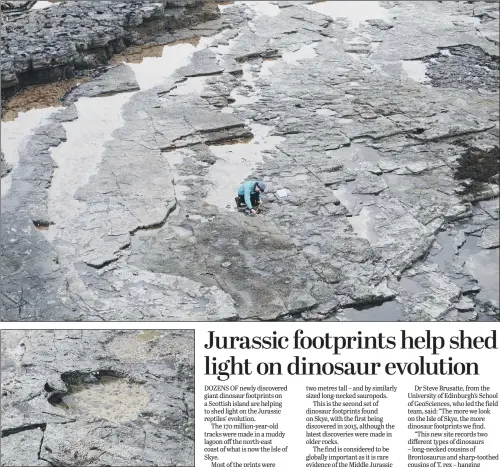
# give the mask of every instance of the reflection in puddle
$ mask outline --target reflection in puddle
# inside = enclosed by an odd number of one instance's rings
[[[235,210],[235,205],[234,200],[238,187],[254,169],[258,163],[262,162],[262,151],[267,150],[274,149],[276,144],[281,143],[286,138],[273,136],[268,136],[272,128],[268,126],[257,124],[251,124],[250,127],[254,137],[249,143],[241,143],[229,145],[211,146],[210,150],[218,159],[210,168],[207,178],[213,185],[205,201],[210,204],[223,208],[229,207],[230,210]]]
[[[405,60],[401,62],[403,70],[405,71],[408,77],[417,82],[422,83],[428,82],[431,80],[426,75],[427,68],[426,64],[422,61],[416,60]]]
[[[19,159],[19,147],[23,139],[28,136],[33,130],[41,124],[46,123],[47,119],[57,108],[53,107],[39,109],[34,109],[27,112],[21,112],[15,120],[4,122],[0,125],[1,135],[1,144],[4,154],[6,162],[11,165],[14,170],[18,163]],[[4,196],[10,190],[12,173],[12,172],[1,179],[1,195]]]
[[[382,7],[378,1],[330,1],[326,2],[321,2],[306,6],[314,11],[327,15],[335,19],[338,18],[346,18],[351,23],[353,28],[357,27],[363,21],[370,19],[380,19],[387,20],[389,16],[388,10]]]
[[[98,166],[101,161],[104,149],[104,143],[110,138],[113,131],[122,125],[121,108],[130,99],[131,93],[124,93],[106,97],[80,98],[75,104],[78,111],[78,119],[72,122],[63,123],[66,131],[67,141],[52,149],[51,155],[57,164],[49,191],[48,201],[49,215],[50,220],[57,225],[49,229],[49,239],[56,235],[59,226],[63,227],[65,223],[70,222],[86,210],[86,204],[75,199],[74,195],[78,188],[86,185],[92,174],[96,172]],[[95,112],[98,107],[100,112]]]
[[[360,321],[381,322],[385,321],[389,322],[404,321],[408,320],[404,312],[403,306],[399,303],[395,301],[389,301],[376,306],[370,305],[357,308],[345,308],[331,318],[330,318],[325,321]]]
[[[335,115],[338,113],[330,109],[324,108],[321,109],[317,109],[316,112],[316,114],[323,116],[328,116]]]
[[[70,79],[58,82],[39,85],[29,86],[11,98],[4,106],[2,110],[2,122],[12,121],[17,118],[20,112],[26,112],[33,109],[43,109],[49,107],[57,108],[62,106],[61,99],[73,88],[89,80],[88,76],[83,78],[78,78]]]
[[[279,7],[274,2],[266,1],[236,1],[234,5],[243,4],[249,7],[259,15],[275,16],[279,15],[280,11]]]
[[[121,63],[132,63],[137,64],[142,63],[143,59],[147,57],[154,58],[161,58],[166,47],[172,47],[179,44],[190,44],[197,47],[200,41],[200,37],[193,37],[195,38],[186,39],[173,42],[166,44],[155,44],[131,46],[126,49],[121,53],[113,56],[110,61],[110,65],[117,65]]]
[[[276,64],[276,60],[266,59],[268,60],[264,60],[261,66],[261,68],[259,72],[259,77],[268,76],[272,76],[273,74],[271,70],[274,65]]]
[[[285,62],[294,65],[299,65],[298,61],[300,60],[313,58],[317,56],[315,49],[317,45],[315,42],[311,44],[303,45],[296,51],[292,52],[283,52],[282,57]]]
[[[477,280],[481,290],[477,296],[478,299],[482,301],[495,301],[498,307],[500,292],[498,278],[500,273],[499,266],[498,248],[493,250],[485,250],[468,257],[466,260],[465,266],[472,276]]]
[[[114,55],[110,61],[110,65],[117,65],[123,63],[141,63],[145,57],[161,57],[163,53],[164,45],[155,45],[139,46],[132,46],[130,47],[120,54]]]
[[[428,291],[418,282],[414,278],[406,277],[402,277],[400,280],[399,284],[409,292],[412,293],[425,293]]]
[[[191,179],[195,176],[185,176],[181,175],[177,167],[183,163],[185,157],[191,155],[191,150],[187,148],[182,148],[174,151],[166,152],[164,154],[168,161],[169,166],[171,170],[175,189],[176,201],[182,201],[186,199],[185,193],[189,191],[190,187],[187,185],[185,185],[181,182]]]
[[[356,196],[352,195],[350,191],[346,185],[343,185],[333,192],[342,205],[345,206],[349,213],[352,215],[352,213],[359,209],[360,200]]]
[[[136,419],[140,412],[144,410],[148,404],[149,398],[146,390],[142,387],[125,379],[109,376],[102,376],[95,384],[89,383],[70,386],[70,393],[62,398],[61,406],[65,407],[69,411],[78,414],[99,418],[103,418],[115,423],[125,423]]]
[[[235,2],[233,1],[226,1],[222,2],[218,2],[218,7],[221,12],[227,8],[233,6]]]
[[[33,10],[38,9],[42,9],[50,7],[54,5],[54,2],[48,1],[37,1],[33,7],[32,8]]]
[[[128,63],[133,70],[141,90],[149,89],[161,84],[179,68],[188,65],[194,52],[206,48],[212,38],[201,38],[195,47],[193,40],[164,46],[161,55],[150,57],[146,55],[140,63]]]
[[[429,259],[430,259],[439,266],[440,270],[445,271],[447,264],[453,262],[455,253],[454,249],[453,240],[454,236],[451,231],[444,231],[437,234],[434,246],[429,255]]]
[[[456,255],[456,238],[459,231],[450,230],[441,232],[436,236],[435,245],[429,256],[430,260],[438,265],[441,271],[453,270],[453,263],[464,264],[465,271],[471,275],[476,280],[478,285],[481,289],[476,298],[481,301],[493,301],[498,305],[500,290],[498,280],[498,276],[500,272],[499,256],[498,249],[482,250],[478,245],[480,238],[471,235],[466,237],[466,241],[461,247]],[[462,285],[463,279],[455,278],[453,280],[458,286]]]
[[[379,238],[373,227],[374,220],[376,215],[380,213],[380,209],[374,206],[362,206],[359,215],[350,217],[349,216],[348,220],[353,228],[354,232],[359,236],[366,239],[373,245],[377,242]]]

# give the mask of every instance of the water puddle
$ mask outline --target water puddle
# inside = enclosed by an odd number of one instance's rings
[[[351,1],[329,1],[327,2],[323,2],[307,5],[308,8],[319,13],[332,17],[333,19],[340,18],[346,18],[351,24],[351,28],[356,29],[360,24],[360,23],[369,19],[379,19],[386,20],[389,18],[389,14],[388,10],[382,7],[379,1],[359,1],[355,2]]]
[[[352,194],[346,185],[342,185],[337,189],[333,191],[334,195],[340,202],[344,206],[352,216],[352,213],[359,209],[360,201],[357,197]]]
[[[126,379],[112,376],[102,376],[94,383],[68,384],[70,390],[69,394],[63,397],[59,405],[71,412],[76,414],[94,418],[103,418],[113,423],[122,424],[136,419],[141,411],[147,407],[149,400],[146,390],[141,386]]]
[[[349,146],[342,147],[338,149],[331,151],[330,154],[331,159],[343,165],[346,169],[359,170],[363,170],[376,167],[380,160],[380,154],[377,150],[367,146],[363,146],[359,144],[354,143]],[[335,121],[340,122],[349,120],[351,119],[342,119],[340,118]],[[322,112],[323,115],[329,115],[331,112]],[[329,110],[327,109],[318,109],[321,110]]]
[[[455,260],[455,256],[456,248],[454,244],[454,239],[457,233],[450,230],[439,232],[436,236],[435,243],[429,255],[430,260],[438,265],[441,271],[445,271],[450,263],[451,263]]]
[[[218,3],[218,7],[221,12],[225,10],[225,9],[230,7],[234,5],[235,2],[233,1],[226,1],[224,2],[220,2]]]
[[[492,300],[498,304],[500,295],[500,286],[498,280],[500,269],[499,252],[498,248],[486,250],[481,249],[478,245],[480,239],[477,237],[469,236],[463,246],[459,251],[459,257],[461,262],[465,262],[465,267],[478,283],[481,289],[477,297],[480,300],[485,301]]]
[[[20,112],[15,120],[3,122],[0,126],[1,134],[1,142],[2,150],[4,154],[6,162],[11,165],[14,170],[18,163],[19,159],[19,148],[25,138],[38,126],[47,122],[48,117],[57,110],[56,106],[39,109],[34,109],[27,112]],[[10,188],[11,182],[12,172],[1,179],[1,195],[4,196]]]
[[[399,303],[395,301],[389,301],[376,306],[370,305],[354,308],[345,308],[331,318],[330,318],[325,321],[349,321],[358,322],[362,321],[377,322],[394,322],[407,321],[407,318],[404,312],[404,307]]]
[[[242,4],[249,7],[259,16],[276,16],[280,14],[280,9],[276,2],[264,1],[236,1],[234,5]]]
[[[182,182],[194,178],[194,176],[185,176],[181,175],[177,166],[182,164],[185,157],[191,155],[191,150],[188,148],[182,148],[174,151],[166,152],[164,154],[168,161],[171,170],[174,183],[175,193],[177,202],[182,201],[186,199],[185,193],[190,191],[190,187]]]
[[[426,77],[427,66],[423,61],[415,60],[403,60],[401,62],[403,70],[404,70],[409,78],[419,83],[425,83],[430,82],[430,78]]]
[[[415,278],[407,277],[402,277],[400,280],[399,284],[409,292],[414,294],[421,293],[427,293],[427,289],[424,288]]]
[[[71,221],[85,211],[86,203],[74,199],[74,195],[78,188],[84,186],[96,171],[100,163],[104,149],[104,143],[110,138],[113,131],[123,124],[121,110],[124,104],[130,99],[131,93],[123,93],[111,96],[79,99],[75,104],[78,111],[78,119],[74,121],[63,123],[66,131],[67,141],[52,149],[51,155],[59,167],[55,169],[48,197],[49,217],[56,225],[49,228],[48,238],[53,239],[57,232],[58,226]]]
[[[155,49],[155,56],[147,56],[143,55],[142,61],[139,63],[129,62],[129,65],[133,70],[141,90],[150,89],[161,84],[179,68],[188,65],[194,52],[206,48],[213,38],[202,38],[195,41],[185,41],[163,46],[161,55],[158,55],[159,51]]]
[[[356,234],[362,238],[367,239],[372,246],[378,241],[379,237],[375,230],[373,228],[373,222],[376,215],[380,213],[380,209],[374,206],[362,206],[360,211],[358,215],[347,218],[353,229]]]
[[[309,59],[318,56],[314,48],[318,45],[315,43],[303,45],[296,51],[292,52],[283,52],[282,57],[285,62],[294,65],[299,65],[299,60]]]
[[[335,115],[338,113],[330,109],[324,108],[321,109],[317,109],[316,112],[316,114],[323,116],[330,116]]]
[[[121,53],[113,56],[110,61],[110,65],[117,65],[123,63],[127,63],[140,64],[146,58],[161,58],[166,47],[170,47],[181,44],[190,44],[194,46],[198,46],[200,41],[200,37],[195,37],[193,38],[177,41],[167,44],[153,44],[133,46],[129,47]]]
[[[253,74],[251,70],[251,66],[249,63],[245,63],[242,67],[243,74],[241,78],[241,85],[231,91],[230,98],[235,102],[232,102],[231,107],[240,107],[238,106],[254,103],[258,101],[260,97],[260,93],[255,91],[254,85],[255,81]]]
[[[102,158],[105,142],[112,138],[112,132],[123,124],[121,109],[134,93],[124,93],[111,96],[79,99],[76,103],[79,118],[73,122],[64,123],[67,134],[67,141],[52,150],[51,154],[59,168],[55,170],[49,194],[49,217],[57,225],[49,228],[47,238],[52,241],[57,235],[58,227],[80,215],[86,208],[86,204],[74,199],[74,194],[78,188],[85,185],[98,168]],[[142,90],[148,89],[162,83],[179,68],[188,64],[194,51],[207,46],[211,38],[197,40],[195,46],[193,41],[178,43],[161,47],[161,56],[144,57],[140,63],[129,63]],[[171,94],[177,95],[195,93],[200,93],[207,77],[192,77],[181,83]],[[177,185],[176,190],[178,197],[182,197],[182,185]]]
[[[53,1],[37,1],[33,7],[31,9],[35,10],[38,9],[42,9],[47,8],[53,6],[55,2]]]
[[[268,60],[264,60],[261,66],[261,68],[259,72],[259,78],[266,76],[272,76],[273,72],[271,71],[272,67],[276,64],[276,60],[266,59]]]
[[[258,163],[262,162],[262,151],[274,149],[276,145],[284,141],[284,137],[268,136],[273,127],[257,124],[251,124],[250,127],[254,137],[249,143],[241,143],[229,145],[211,146],[210,150],[218,159],[211,167],[206,177],[212,184],[213,186],[205,200],[207,203],[234,211],[236,207],[234,200],[238,187],[255,168]]]
[[[85,77],[83,78],[76,78],[58,82],[40,85],[29,86],[16,95],[9,99],[7,103],[3,106],[2,113],[2,123],[12,121],[16,119],[20,112],[27,112],[33,109],[43,109],[49,107],[62,107],[61,99],[73,88],[83,83],[88,81],[89,78]]]

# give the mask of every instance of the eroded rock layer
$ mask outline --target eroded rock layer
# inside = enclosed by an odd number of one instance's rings
[[[52,4],[49,8],[31,10],[21,15],[11,16],[5,15],[1,31],[2,49],[1,53],[2,67],[1,75],[2,89],[2,96],[10,96],[24,86],[51,82],[72,77],[81,70],[93,69],[106,64],[113,55],[122,51],[130,44],[139,44],[156,39],[164,43],[192,36],[188,28],[203,22],[219,19],[219,13],[215,2],[207,2],[200,0],[177,0],[120,2],[110,1],[70,1]]]
[[[124,466],[192,466],[194,462],[194,333],[190,331],[147,330],[143,331],[1,331],[1,466],[101,465]]]

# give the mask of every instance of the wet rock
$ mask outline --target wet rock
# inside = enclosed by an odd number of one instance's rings
[[[492,177],[500,172],[500,154],[498,146],[486,150],[472,147],[467,150],[460,158],[458,162],[459,164],[455,175],[458,180],[470,179],[474,182],[481,182],[488,183]]]
[[[66,1],[56,4],[50,8],[34,10],[22,16],[6,18],[2,25],[2,96],[10,96],[25,85],[45,83],[69,78],[83,70],[95,68],[107,63],[112,54],[120,52],[129,44],[139,44],[161,35],[166,30],[173,32],[194,26],[198,23],[217,19],[220,15],[216,3],[191,0],[180,2],[153,2],[145,0],[138,2],[113,2],[107,3]],[[164,43],[178,39],[170,34],[170,38],[163,38]]]
[[[128,92],[138,90],[139,86],[136,79],[133,70],[127,65],[123,64],[111,68],[100,76],[93,80],[82,84],[71,91],[65,98],[65,103],[70,104],[82,97],[93,97],[109,95],[124,92]]]
[[[499,227],[498,223],[491,226],[484,230],[482,234],[481,239],[478,244],[479,247],[486,249],[498,248],[500,244],[500,236]]]
[[[54,168],[52,159],[49,152],[51,147],[57,146],[66,140],[66,134],[63,126],[59,123],[55,123],[38,127],[33,131],[33,136],[25,141],[19,150],[19,165],[12,173],[12,185],[7,195],[2,198],[2,211],[6,214],[13,214],[29,217],[36,226],[48,226],[50,222],[48,218],[47,207],[47,189],[50,184]]]
[[[365,21],[369,24],[369,25],[377,28],[381,30],[386,30],[390,29],[394,27],[394,25],[386,22],[386,21],[378,19],[369,19]]]
[[[78,111],[75,105],[71,104],[63,109],[51,115],[50,119],[55,122],[60,122],[60,123],[73,121],[78,118]]]
[[[1,367],[2,371],[2,462],[6,465],[72,465],[76,462],[84,465],[103,462],[108,465],[192,465],[194,460],[194,336],[191,331],[2,331]]]
[[[367,172],[365,172],[358,176],[357,175],[355,186],[352,193],[365,194],[370,194],[377,195],[386,189],[387,189],[388,185],[383,178],[372,174]]]
[[[187,77],[207,75],[221,73],[225,69],[218,64],[217,56],[209,49],[203,49],[205,50],[198,51],[194,53],[190,65],[189,65],[178,70],[178,73]]]
[[[461,300],[455,304],[455,308],[460,312],[465,312],[473,310],[475,306],[474,302],[470,298],[464,297]]]
[[[124,122],[106,142],[101,163],[76,194],[83,211],[68,214],[56,227],[50,244],[41,242],[43,233],[36,230],[37,260],[14,276],[19,251],[7,252],[9,297],[7,317],[17,319],[19,297],[29,296],[30,302],[22,307],[21,318],[77,317],[81,319],[269,320],[326,319],[333,314],[339,319],[458,320],[473,318],[490,319],[497,313],[498,250],[481,248],[498,218],[496,167],[498,93],[453,87],[436,88],[409,78],[398,61],[434,56],[443,47],[467,42],[492,54],[493,43],[476,33],[489,31],[492,25],[473,18],[473,6],[455,2],[398,3],[391,7],[391,30],[364,23],[353,29],[347,20],[336,20],[310,11],[304,4],[292,3],[273,16],[256,13],[249,4],[224,8],[222,24],[233,28],[217,38],[210,50],[196,53],[191,63],[151,91],[136,93],[120,111]],[[237,184],[248,178],[262,179],[272,187],[264,196],[265,214],[251,219],[233,211]],[[55,269],[43,279],[51,284],[35,296],[43,302],[38,308],[19,280],[27,280],[29,270],[57,251]],[[180,74],[217,73],[207,78],[200,94],[175,94],[186,78]],[[32,220],[12,214],[9,226],[19,232]],[[462,313],[455,306],[465,293],[477,307]],[[247,144],[266,149],[248,158]]]
[[[49,465],[45,460],[41,460],[38,455],[39,449],[44,437],[44,425],[30,427],[25,430],[2,438],[0,442],[2,447],[1,462],[4,466],[13,465],[45,466]]]
[[[441,53],[434,57],[426,58],[427,74],[430,78],[433,86],[450,88],[451,87],[462,89],[477,89],[479,88],[494,91],[498,91],[499,67],[499,57],[487,54],[481,47],[467,44],[465,45],[459,45],[441,49]]]
[[[1,177],[3,177],[9,173],[12,169],[12,166],[5,161],[5,156],[4,158],[3,150],[0,154],[0,173]]]
[[[1,11],[5,14],[9,14],[22,11],[25,11],[33,7],[36,1],[22,1],[16,0],[12,1],[2,0],[1,3]]]

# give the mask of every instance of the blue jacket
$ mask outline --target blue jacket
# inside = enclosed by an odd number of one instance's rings
[[[249,210],[253,209],[250,197],[256,193],[255,189],[255,185],[260,181],[256,180],[249,180],[244,183],[239,187],[238,192],[238,196],[244,196],[245,202]],[[262,194],[263,193],[259,192],[259,202],[262,198]]]

